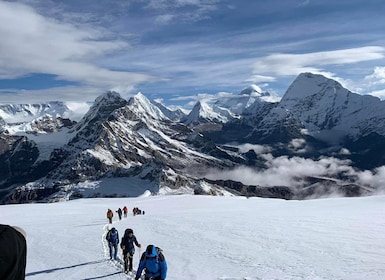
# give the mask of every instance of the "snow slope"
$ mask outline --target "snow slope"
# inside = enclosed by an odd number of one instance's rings
[[[182,195],[127,198],[84,199],[50,204],[0,205],[0,218],[2,223],[20,226],[26,230],[28,248],[27,279],[56,279],[128,279],[121,271],[120,265],[108,260],[108,253],[104,238],[108,226],[106,216],[107,207],[115,210],[126,205],[131,209],[136,206],[146,211],[145,215],[126,218],[119,222],[115,217],[113,224],[122,236],[126,227],[133,228],[139,242],[143,245],[141,253],[148,244],[155,244],[163,249],[169,268],[167,280],[193,279],[200,280],[218,279],[222,280],[259,279],[385,279],[385,196],[377,196],[357,198],[333,198],[317,200],[297,201],[236,197],[215,197]],[[138,265],[139,253],[138,249],[134,259],[134,267]]]

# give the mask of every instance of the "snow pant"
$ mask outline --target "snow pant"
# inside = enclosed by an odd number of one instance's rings
[[[10,226],[6,225],[0,225],[0,279],[6,280],[23,279],[25,278],[27,247],[26,240],[23,234],[14,228]]]
[[[108,217],[109,222],[111,225],[112,221],[112,217]]]
[[[124,254],[124,269],[125,271],[129,270],[127,271],[132,271],[133,269],[133,254],[131,254],[127,252],[127,253]]]
[[[113,259],[117,259],[118,245],[119,244],[114,244],[110,242],[108,244],[109,247],[110,259],[115,258]]]

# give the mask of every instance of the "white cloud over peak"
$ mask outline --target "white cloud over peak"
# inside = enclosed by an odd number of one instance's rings
[[[385,84],[385,67],[380,67],[376,66],[372,74],[365,77],[365,80],[369,82],[372,86],[373,85]]]
[[[272,54],[261,58],[256,62],[254,63],[253,72],[256,75],[262,75],[268,73],[272,73],[283,76],[293,76],[305,72],[310,72],[323,74],[327,76],[334,76],[334,74],[324,70],[319,66],[347,64],[350,64],[372,60],[381,59],[385,57],[385,48],[377,46],[368,46],[364,47],[340,50],[317,52],[312,53],[294,54],[286,54],[282,53]]]

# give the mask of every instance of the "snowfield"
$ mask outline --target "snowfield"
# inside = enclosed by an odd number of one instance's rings
[[[127,198],[107,198],[84,199],[48,204],[0,205],[0,223],[21,226],[27,233],[28,253],[26,279],[32,280],[91,279],[132,279],[121,273],[121,264],[109,260],[107,245],[104,240],[107,228],[106,210],[110,208],[115,211],[125,205],[130,209],[136,206],[145,211],[145,215],[133,217],[130,211],[128,217],[119,221],[115,216],[113,226],[117,228],[121,239],[126,228],[132,228],[143,249],[137,249],[134,259],[134,268],[138,266],[139,256],[148,244],[154,244],[162,248],[168,263],[168,280],[194,279],[198,280],[283,279],[367,279],[385,279],[385,195],[359,198],[335,198],[301,201],[236,197],[218,197],[181,195],[177,196],[158,196]]]

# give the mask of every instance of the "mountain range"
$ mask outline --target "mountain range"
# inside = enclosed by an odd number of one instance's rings
[[[54,201],[81,197],[114,195],[99,187],[115,177],[125,181],[126,196],[133,196],[137,189],[134,182],[145,182],[151,192],[172,194],[187,193],[220,195],[228,192],[237,195],[300,199],[318,197],[334,194],[353,196],[373,194],[382,187],[362,179],[365,172],[374,172],[385,165],[385,103],[376,97],[353,93],[334,80],[313,73],[302,73],[292,83],[279,102],[270,94],[253,85],[244,89],[238,94],[222,96],[213,102],[197,102],[189,113],[181,109],[171,109],[164,105],[148,99],[141,92],[127,100],[115,92],[108,92],[99,96],[84,116],[79,121],[71,120],[71,110],[63,103],[0,105],[0,198],[3,203],[16,203],[36,201]],[[282,181],[266,180],[272,171],[282,177]],[[287,162],[285,171],[279,163]],[[306,171],[312,165],[316,166],[313,171]],[[94,191],[89,192],[89,186],[93,186]]]

